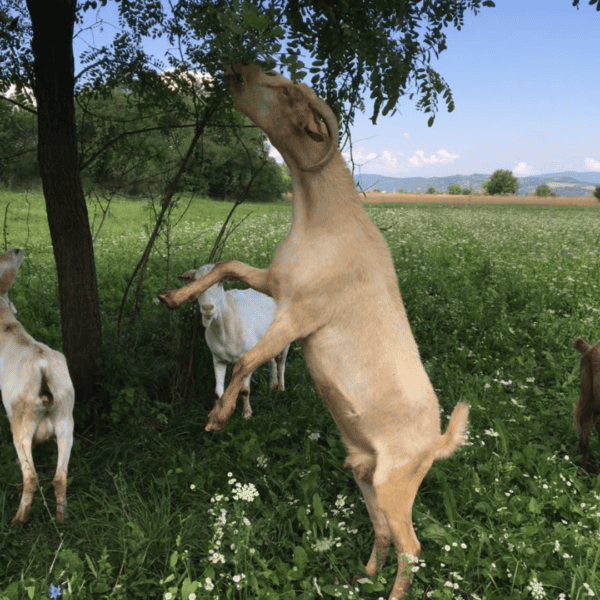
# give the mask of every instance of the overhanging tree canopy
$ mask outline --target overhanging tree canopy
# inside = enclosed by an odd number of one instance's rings
[[[74,92],[84,84],[100,92],[105,85],[124,84],[150,102],[160,102],[167,91],[158,71],[169,66],[182,89],[187,85],[187,72],[203,72],[212,76],[211,105],[202,123],[219,114],[216,105],[232,106],[220,74],[238,60],[280,62],[296,79],[311,72],[310,84],[338,110],[346,124],[351,123],[367,92],[374,101],[373,123],[380,114],[393,113],[404,94],[416,98],[418,107],[429,114],[429,125],[433,123],[440,95],[450,111],[454,106],[449,86],[430,64],[446,47],[445,29],[464,25],[464,13],[495,5],[491,0],[371,0],[362,4],[351,0],[252,0],[196,1],[182,0],[168,4],[155,0],[131,0],[118,2],[120,32],[109,47],[92,49],[80,56],[84,71],[75,75],[72,47],[74,28],[86,11],[107,5],[107,0],[88,0],[81,5],[74,0],[0,0],[0,96],[13,84],[21,94],[28,88],[35,90],[38,115],[38,154],[59,280],[64,347],[80,402],[86,400],[96,377],[101,338],[93,249],[79,171],[73,98]],[[143,38],[165,36],[171,48],[163,64],[142,50]],[[25,106],[28,99],[21,95],[16,99]]]

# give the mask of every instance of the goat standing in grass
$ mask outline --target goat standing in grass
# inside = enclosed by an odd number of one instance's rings
[[[589,446],[589,439],[592,426],[594,425],[600,437],[600,340],[591,347],[584,339],[578,338],[571,343],[581,353],[580,366],[580,393],[574,408],[574,419],[576,428],[580,429],[579,452],[582,456],[580,464],[581,468],[587,471],[588,467],[587,457]]]
[[[53,437],[57,439],[58,451],[57,469],[53,481],[56,503],[56,514],[58,521],[64,522],[66,508],[67,470],[72,445],[74,424],[72,414],[74,402],[74,391],[64,355],[37,341],[27,333],[14,316],[14,307],[8,298],[7,292],[12,287],[24,255],[22,250],[12,249],[0,256],[0,388],[12,431],[14,443],[23,475],[23,491],[21,501],[13,522],[27,522],[32,498],[38,482],[32,456],[32,446]]]
[[[420,546],[412,525],[412,507],[419,485],[434,461],[449,456],[465,441],[469,407],[461,402],[454,408],[445,435],[440,432],[440,412],[437,397],[421,362],[398,287],[397,278],[390,252],[381,234],[366,213],[350,173],[338,148],[338,126],[333,111],[305,85],[295,84],[276,73],[266,73],[256,66],[239,64],[227,74],[235,105],[266,133],[291,170],[293,185],[293,210],[291,228],[287,238],[277,247],[269,269],[262,270],[234,261],[221,262],[203,278],[158,296],[171,309],[194,299],[220,280],[239,280],[274,299],[278,308],[274,321],[259,343],[235,364],[230,385],[209,415],[206,431],[222,430],[235,409],[237,396],[248,374],[281,352],[291,341],[300,339],[307,366],[321,396],[336,421],[349,454],[344,465],[352,469],[365,499],[375,531],[375,542],[365,570],[373,577],[394,543],[399,569],[389,600],[399,599],[410,586],[410,577],[403,576],[408,562],[420,554]]]
[[[277,308],[273,299],[252,289],[225,291],[220,281],[202,293],[198,298],[203,324],[206,328],[205,337],[213,358],[216,384],[215,391],[215,399],[219,401],[224,391],[224,382],[228,363],[235,363],[258,343],[270,326],[275,316]],[[285,363],[289,349],[289,343],[276,358],[271,359],[271,389],[284,390]],[[245,380],[240,392],[244,405],[244,417],[249,418],[253,415],[249,400],[251,372]],[[213,269],[215,265],[206,265],[194,270],[190,270],[179,276],[179,280],[190,281],[201,278]]]

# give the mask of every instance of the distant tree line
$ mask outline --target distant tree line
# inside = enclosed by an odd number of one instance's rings
[[[182,98],[178,101],[191,106],[180,107],[139,103],[127,89],[116,88],[92,94],[87,91],[76,96],[76,113],[81,174],[86,191],[115,192],[131,198],[146,197],[164,192],[164,187],[181,161],[182,155],[194,134],[193,121],[186,113],[192,110],[191,100]],[[216,123],[208,127],[190,159],[179,185],[180,190],[219,199],[234,198],[247,187],[247,199],[253,201],[267,201],[280,199],[283,193],[291,190],[291,178],[288,169],[268,156],[265,134],[247,121],[247,127],[237,128]],[[11,189],[42,188],[37,157],[37,116],[33,113],[16,107],[6,102],[0,102],[0,185]]]

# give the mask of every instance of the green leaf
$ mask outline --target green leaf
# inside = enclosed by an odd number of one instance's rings
[[[184,600],[188,599],[190,594],[195,593],[199,586],[199,584],[197,581],[193,581],[188,577],[186,577],[182,585],[181,590],[181,595]]]
[[[321,520],[323,519],[324,511],[323,507],[322,502],[318,494],[314,494],[313,499],[313,504],[314,514],[316,519]]]
[[[178,561],[179,554],[178,551],[175,550],[171,555],[169,560],[169,564],[171,568],[174,568],[176,565]]]
[[[301,546],[295,546],[293,555],[294,559],[294,563],[300,572],[303,572],[306,565],[308,561],[308,557],[306,552]]]

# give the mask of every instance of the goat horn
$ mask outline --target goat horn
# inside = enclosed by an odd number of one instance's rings
[[[311,109],[319,116],[323,118],[329,135],[331,140],[331,145],[324,157],[314,164],[310,165],[299,165],[300,170],[307,172],[313,172],[318,170],[325,166],[331,159],[339,143],[339,130],[337,120],[331,108],[321,98],[316,98],[315,100],[311,100],[310,105]]]

